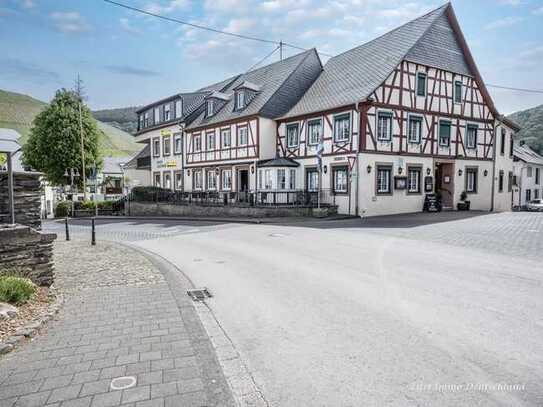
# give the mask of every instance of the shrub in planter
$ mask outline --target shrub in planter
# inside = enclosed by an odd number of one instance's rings
[[[0,302],[5,302],[15,304],[22,304],[28,301],[36,291],[36,287],[29,279],[12,276],[0,276]]]
[[[55,217],[59,218],[60,217],[65,217],[71,214],[72,201],[62,201],[58,202],[55,208]]]
[[[470,202],[471,201],[467,200],[468,195],[466,191],[463,191],[460,196],[460,198],[461,202],[457,203],[457,210],[462,211],[470,210]]]
[[[99,201],[101,202],[97,202],[98,209],[107,210],[111,210],[115,201]]]
[[[96,208],[96,202],[92,201],[80,201],[76,207],[76,209],[81,210],[85,210],[94,211]]]

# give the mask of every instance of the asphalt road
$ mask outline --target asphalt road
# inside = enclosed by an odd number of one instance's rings
[[[207,302],[244,360],[270,406],[543,406],[543,270],[540,251],[529,258],[525,254],[539,249],[543,233],[543,223],[539,214],[497,214],[391,232],[353,227],[332,229],[270,225],[238,225],[200,226],[190,234],[182,230],[133,243],[161,255],[175,264],[198,286],[207,286],[215,296]]]

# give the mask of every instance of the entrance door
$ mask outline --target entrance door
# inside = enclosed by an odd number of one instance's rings
[[[454,193],[454,163],[436,163],[435,180],[435,190],[441,194],[442,206],[445,209],[453,209]]]
[[[238,202],[249,202],[249,173],[247,169],[237,169],[237,190],[238,194],[237,198]]]

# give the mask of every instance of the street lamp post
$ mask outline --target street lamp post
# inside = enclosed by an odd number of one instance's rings
[[[80,176],[79,172],[77,168],[68,168],[65,170],[64,177],[69,181],[70,187],[71,199],[72,203],[71,207],[72,217],[74,216],[74,179],[78,178]],[[75,192],[77,195],[77,186],[76,187],[76,192]]]

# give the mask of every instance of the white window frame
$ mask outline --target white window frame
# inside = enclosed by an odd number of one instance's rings
[[[212,99],[208,99],[206,103],[206,117],[210,117],[213,116],[214,112],[214,102]]]
[[[474,124],[469,124],[469,122],[466,126],[466,148],[470,149],[474,149],[477,147],[478,129],[478,125]],[[470,130],[473,130],[474,128],[475,132],[472,142],[470,142]]]
[[[416,77],[416,89],[415,93],[417,97],[426,97],[427,95],[428,80],[428,76],[426,72],[418,71],[417,70]],[[421,79],[421,77],[424,77],[424,94],[419,94],[419,82]]]
[[[309,192],[314,192],[318,191],[319,185],[319,174],[317,170],[318,169],[311,168],[313,169],[307,169],[306,172],[306,190]]]
[[[224,148],[228,148],[231,147],[231,129],[229,128],[225,128],[227,129],[220,129],[222,147]],[[226,140],[228,140],[228,143],[226,143]],[[228,137],[226,138],[225,136],[227,135]]]
[[[171,105],[172,104],[168,103],[164,105],[163,109],[164,121],[166,122],[170,120],[171,120]]]
[[[407,171],[407,193],[412,194],[417,194],[421,193],[422,167],[418,166],[408,166]]]
[[[171,136],[167,135],[169,136],[163,136],[162,142],[163,146],[162,145],[163,151],[163,156],[170,156],[171,154]]]
[[[178,191],[183,189],[183,175],[182,171],[174,171],[174,189]],[[179,177],[180,185],[178,185],[178,175]]]
[[[168,189],[172,189],[171,171],[164,171],[162,174],[162,176],[163,188]]]
[[[333,192],[337,194],[344,194],[348,193],[348,168],[344,166],[332,168],[333,178]],[[343,174],[340,180],[339,174]]]
[[[286,129],[287,147],[289,148],[293,148],[298,147],[299,143],[299,123],[290,123],[286,125]],[[291,138],[291,134],[288,131],[292,129],[295,130],[295,142],[292,142]]]
[[[206,151],[211,151],[215,150],[216,146],[216,136],[215,132],[208,132],[210,133],[206,133]]]
[[[248,125],[244,126],[241,126],[237,127],[236,132],[237,130],[237,137],[238,145],[241,146],[247,146],[248,144]],[[242,135],[245,139],[246,140],[242,140]]]
[[[154,172],[153,177],[153,185],[156,187],[161,187],[162,184],[161,183],[162,178],[161,177],[161,173],[159,172]]]
[[[174,154],[182,154],[183,143],[182,142],[182,133],[175,133],[173,136],[174,150]],[[179,140],[179,144],[178,142]]]
[[[216,190],[217,188],[217,176],[215,172],[215,170],[207,170],[206,173],[206,189],[209,190]]]
[[[193,170],[193,188],[196,190],[202,190],[203,188],[203,171],[201,170]]]
[[[351,136],[351,113],[350,112],[346,113],[339,114],[334,116],[334,124],[333,128],[334,132],[333,137],[335,143],[339,143],[348,142]],[[345,131],[340,131],[340,127],[339,124],[347,121],[347,134],[345,138]],[[344,126],[342,126],[342,129],[345,130]],[[337,136],[341,134],[341,138]]]
[[[462,81],[460,80],[454,80],[453,85],[453,102],[456,104],[460,104],[462,103],[463,95],[463,88],[464,86]],[[456,87],[457,84],[461,85],[460,86],[460,92],[458,95]],[[459,100],[457,100],[457,96],[459,96]]]
[[[180,118],[182,115],[182,99],[180,99],[175,101],[175,118]]]
[[[295,190],[296,188],[296,170],[294,169],[290,169],[289,172],[289,189],[291,190]]]
[[[450,147],[451,145],[452,126],[452,122],[448,120],[439,120],[438,123],[438,143],[440,147]],[[445,138],[448,140],[447,144],[442,143],[441,127],[442,123],[444,124],[448,124],[449,129],[449,133],[448,138]]]
[[[159,137],[155,137],[157,138],[153,138],[152,145],[152,150],[153,148],[152,154],[153,152],[153,157],[159,157],[161,153],[161,142]],[[158,145],[158,149],[157,147]]]
[[[314,118],[316,119],[311,119],[307,121],[307,142],[309,146],[314,146],[319,144],[323,136],[323,122],[322,118]],[[312,128],[316,128],[318,129],[316,137],[316,140],[312,140],[312,136],[314,135],[311,130]]]
[[[392,194],[392,166],[388,165],[377,165],[376,172],[376,194],[381,195],[388,195]],[[385,178],[381,177],[386,174]]]
[[[392,142],[393,120],[393,113],[389,111],[381,111],[383,110],[377,112],[376,119],[376,125],[377,141],[384,142]],[[382,134],[382,118],[384,122],[388,122],[387,134]]]
[[[160,123],[160,109],[159,107],[155,107],[154,110],[154,123],[155,125]]]
[[[237,91],[236,92],[236,110],[240,110],[246,107],[246,95],[244,90],[239,90]]]
[[[465,171],[466,181],[465,186],[466,184],[466,192],[474,194],[477,193],[478,189],[478,169],[474,168],[466,168]]]
[[[269,190],[273,189],[273,183],[272,170],[270,169],[264,169],[264,174],[263,172],[264,177],[263,181],[265,190]]]
[[[225,169],[221,171],[221,189],[224,191],[230,191],[232,188],[232,170],[228,169]]]
[[[285,190],[287,186],[286,171],[286,170],[282,168],[278,168],[276,172],[277,183],[276,188],[276,189],[281,190]]]
[[[423,117],[418,115],[409,115],[408,120],[408,142],[412,144],[420,144],[422,139],[422,129]],[[418,131],[414,138],[413,136],[412,127],[412,123],[416,123],[414,122],[418,123]]]
[[[196,152],[201,152],[202,148],[201,141],[201,133],[200,133],[193,136],[193,151]]]

